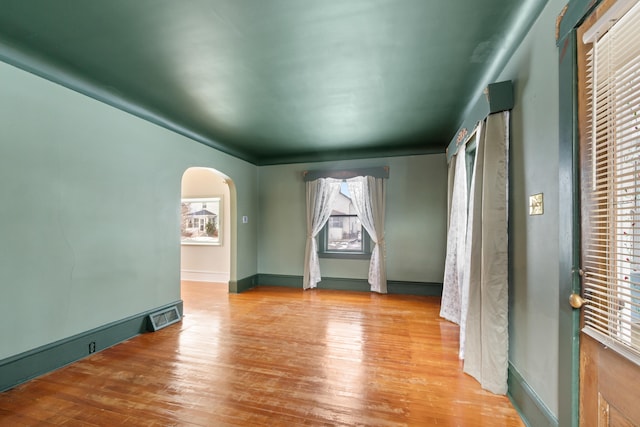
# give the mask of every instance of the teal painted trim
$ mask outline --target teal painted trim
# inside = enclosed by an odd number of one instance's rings
[[[371,257],[371,252],[360,253],[336,252],[323,252],[322,249],[324,245],[323,239],[324,235],[323,230],[318,234],[320,234],[318,256],[319,258],[336,259],[350,259],[369,260]]]
[[[562,16],[559,24],[557,45],[560,46],[563,41],[569,36],[569,34],[581,24],[601,2],[601,0],[570,0],[566,10]]]
[[[559,276],[558,297],[560,302],[558,320],[558,417],[560,425],[577,427],[579,423],[579,310],[572,309],[568,303],[569,295],[574,292],[580,293],[580,283],[578,273],[580,266],[580,198],[579,165],[578,98],[577,67],[577,48],[576,31],[572,31],[563,40],[559,50],[559,202]]]
[[[310,163],[345,160],[362,159],[370,159],[391,157],[410,156],[441,154],[445,152],[442,146],[435,147],[429,146],[423,147],[396,147],[384,149],[341,150],[332,151],[314,152],[297,155],[287,156],[268,156],[260,158],[256,163],[257,166],[282,165],[285,164]]]
[[[303,174],[303,181],[312,181],[321,178],[349,179],[360,176],[372,176],[378,178],[389,178],[389,166],[382,166],[380,167],[375,167],[352,169],[338,169],[316,170],[305,171]]]
[[[511,110],[514,105],[514,98],[513,85],[511,81],[502,81],[504,82],[493,83],[488,85],[487,90],[488,91],[487,98],[489,105],[489,113],[491,114],[502,111]]]
[[[419,282],[397,281],[388,281],[387,283],[388,293],[393,294],[415,295],[422,296],[432,296],[441,297],[443,284],[436,282]]]
[[[398,294],[424,296],[435,296],[440,297],[442,294],[442,283],[430,282],[420,282],[396,281],[388,280],[387,285],[388,294]],[[352,291],[370,292],[370,285],[366,279],[336,278],[328,278],[324,277],[318,284],[319,289],[345,290]],[[257,284],[264,286],[279,286],[297,288],[302,288],[303,284],[303,276],[268,274],[259,274]]]
[[[514,406],[527,426],[532,427],[555,427],[559,426],[558,421],[548,408],[524,379],[517,369],[509,362],[508,371],[508,396]]]
[[[343,290],[348,291],[367,292],[371,292],[371,286],[366,279],[338,278],[325,277],[317,284],[318,289]]]
[[[230,280],[228,283],[228,292],[231,293],[238,293],[238,281]]]
[[[447,161],[457,153],[458,145],[471,136],[478,122],[484,120],[489,114],[512,109],[514,104],[513,85],[511,81],[500,82],[489,84],[485,90],[484,96],[479,97],[476,103],[467,116],[449,144],[447,148]],[[461,140],[457,141],[460,135]]]
[[[229,281],[229,293],[241,293],[246,291],[254,287],[258,284],[258,275],[254,275],[235,281]]]
[[[287,287],[298,288],[302,289],[303,285],[303,277],[301,276],[288,275],[266,274],[259,274],[258,281],[258,285],[265,286],[278,286]]]
[[[176,305],[182,316],[183,310],[183,301],[177,301],[97,328],[69,337],[8,358],[0,361],[0,392],[4,391],[37,377],[79,360],[91,354],[108,348],[149,330],[148,319],[149,314]]]

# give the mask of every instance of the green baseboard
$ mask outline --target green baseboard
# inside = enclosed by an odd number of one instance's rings
[[[558,427],[558,420],[551,412],[525,380],[513,365],[509,362],[508,373],[508,396],[514,406],[527,426],[532,427]]]
[[[148,316],[152,313],[173,306],[177,306],[180,313],[183,314],[183,301],[178,301],[93,329],[37,348],[5,359],[0,360],[0,392],[7,390],[32,379],[81,359],[95,352],[103,350],[149,330],[148,325]]]
[[[388,294],[399,294],[429,296],[442,296],[442,283],[398,281],[388,280],[387,285]],[[343,290],[369,292],[371,287],[366,279],[332,278],[325,277],[318,284],[319,289]],[[269,274],[257,274],[256,285],[284,286],[285,287],[302,288],[303,279],[302,276]]]
[[[436,282],[420,282],[398,281],[388,280],[387,285],[388,289],[388,293],[393,294],[418,295],[423,296],[433,296],[442,297],[442,292],[443,284]]]
[[[233,281],[229,281],[229,293],[241,293],[250,289],[258,285],[258,275],[253,275],[239,280]]]
[[[257,282],[259,285],[276,286],[298,288],[302,289],[303,283],[303,276],[288,275],[266,274],[257,274],[258,278]]]

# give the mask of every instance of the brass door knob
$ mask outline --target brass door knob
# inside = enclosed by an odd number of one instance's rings
[[[576,309],[580,309],[583,305],[587,303],[587,301],[583,299],[580,295],[574,293],[570,295],[569,302],[572,307]]]

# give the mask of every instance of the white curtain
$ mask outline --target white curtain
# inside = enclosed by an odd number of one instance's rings
[[[485,125],[482,121],[476,128],[475,135],[476,149],[472,151],[474,159],[470,173],[471,179],[467,194],[468,198],[466,223],[464,228],[465,238],[465,247],[462,253],[461,264],[463,268],[462,277],[460,284],[460,298],[461,298],[459,341],[459,359],[465,359],[466,329],[469,301],[470,277],[471,279],[470,266],[475,265],[472,259],[473,239],[474,235],[472,234],[474,225],[473,208],[476,196],[473,190],[476,186],[476,173],[478,169],[477,156],[479,152],[483,152],[482,142],[485,137]],[[482,171],[482,164],[479,169]],[[475,218],[476,222],[480,218]]]
[[[455,323],[460,323],[461,306],[462,302],[461,295],[461,289],[463,276],[466,233],[467,223],[467,178],[465,157],[466,153],[466,143],[459,147],[457,154],[451,160],[450,168],[454,168],[453,179],[453,187],[451,198],[445,265],[445,274],[443,282],[440,316]]]
[[[386,294],[387,290],[386,263],[386,251],[384,235],[384,224],[386,201],[386,191],[384,179],[368,176],[366,177],[355,177],[347,181],[349,190],[354,208],[359,219],[371,238],[374,245],[371,256],[368,281],[371,286],[371,291]]]
[[[469,214],[466,242],[467,247],[461,297],[468,300],[468,308],[461,313],[461,353],[464,357],[464,371],[478,380],[483,388],[497,394],[507,394],[508,346],[508,169],[509,113],[503,112],[489,115],[480,130],[476,153],[476,157],[469,201]]]
[[[334,202],[340,190],[340,181],[329,178],[320,178],[313,181],[307,181],[306,187],[307,229],[303,283],[303,289],[315,288],[321,279],[320,269],[317,251],[317,242],[316,237],[330,217]]]

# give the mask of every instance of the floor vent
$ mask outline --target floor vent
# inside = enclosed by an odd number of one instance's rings
[[[175,323],[179,322],[181,318],[180,314],[176,306],[166,308],[154,313],[150,314],[149,317],[150,325],[152,330],[156,331],[163,328]]]

